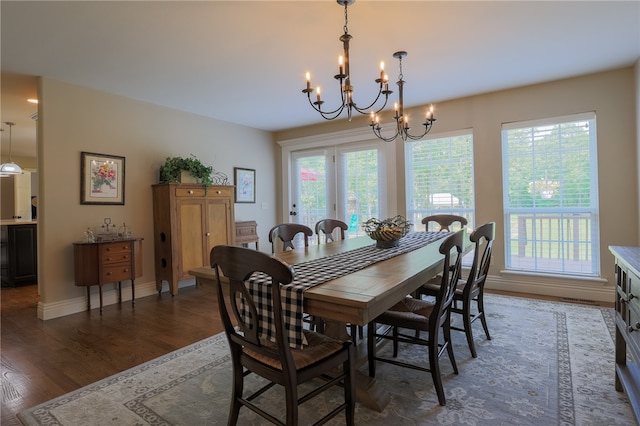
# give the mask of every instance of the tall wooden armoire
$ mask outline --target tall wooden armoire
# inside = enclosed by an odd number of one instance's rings
[[[162,281],[168,281],[171,295],[177,295],[179,281],[190,278],[189,270],[209,265],[210,250],[217,245],[235,245],[233,186],[213,186],[207,187],[197,184],[162,183],[152,185],[153,195],[154,239],[156,284],[158,292],[162,292]]]

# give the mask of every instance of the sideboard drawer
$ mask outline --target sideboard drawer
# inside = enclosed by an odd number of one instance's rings
[[[640,279],[632,270],[627,270],[627,288],[626,292],[634,301],[634,299],[640,303]]]
[[[115,243],[111,243],[100,246],[100,257],[104,264],[108,264],[120,262],[130,262],[131,258],[131,242],[117,242]]]
[[[233,186],[215,186],[205,187],[201,185],[192,185],[188,186],[179,186],[175,188],[175,196],[183,198],[194,197],[200,197],[198,198],[207,197],[209,198],[214,197],[221,197],[226,198],[233,197]]]
[[[223,197],[225,198],[234,196],[233,191],[234,186],[217,186],[213,187],[210,187],[209,190],[208,194],[210,194],[210,196],[217,197]]]
[[[202,188],[182,188],[178,187],[175,189],[175,193],[176,197],[204,197],[205,195],[205,190],[202,186]]]
[[[628,310],[629,318],[627,325],[628,349],[638,357],[640,354],[640,305],[635,304],[629,307],[629,312]]]
[[[115,282],[127,280],[131,279],[131,262],[126,262],[124,263],[114,264],[110,265],[106,265],[103,267],[101,281],[104,282]]]

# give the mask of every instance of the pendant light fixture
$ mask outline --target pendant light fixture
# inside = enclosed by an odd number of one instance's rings
[[[384,102],[374,113],[380,112],[386,105],[389,95],[393,92],[388,89],[388,77],[384,72],[384,62],[381,63],[381,70],[379,76],[375,81],[378,86],[378,93],[372,103],[365,107],[360,107],[356,105],[353,93],[354,89],[351,80],[349,54],[349,43],[352,37],[348,32],[348,16],[347,9],[349,5],[355,3],[355,0],[336,0],[339,5],[344,6],[344,13],[345,21],[343,29],[344,33],[339,39],[343,44],[343,56],[339,56],[339,73],[333,77],[339,82],[340,98],[340,103],[335,110],[323,110],[322,106],[324,102],[321,98],[320,86],[315,88],[316,96],[316,101],[312,100],[311,94],[315,91],[311,84],[311,76],[309,72],[306,73],[306,88],[301,91],[307,95],[309,103],[325,120],[332,120],[338,118],[346,109],[348,119],[351,120],[353,111],[363,114],[369,114],[372,109],[383,96]]]
[[[21,167],[12,161],[12,127],[16,124],[13,122],[4,122],[9,128],[9,163],[4,163],[0,165],[0,175],[6,176],[9,175],[17,175],[23,173]]]
[[[422,139],[431,129],[433,124],[436,120],[433,111],[433,106],[427,111],[425,121],[422,125],[425,129],[415,134],[410,134],[409,120],[404,110],[403,99],[403,93],[404,83],[402,69],[402,59],[408,55],[406,51],[394,52],[393,57],[399,60],[399,67],[400,71],[397,83],[399,90],[399,98],[394,107],[395,114],[393,118],[396,122],[393,131],[383,133],[378,113],[384,109],[387,104],[389,96],[394,92],[389,89],[389,78],[384,71],[384,62],[381,62],[380,77],[374,80],[378,85],[378,93],[372,103],[365,107],[357,106],[354,99],[354,87],[351,81],[349,55],[349,43],[352,37],[348,32],[348,19],[347,8],[357,0],[336,0],[339,5],[344,6],[345,23],[343,28],[345,33],[338,39],[343,43],[344,56],[339,57],[339,73],[333,77],[339,82],[340,96],[340,102],[336,109],[328,110],[322,108],[324,102],[321,97],[320,87],[315,87],[316,100],[311,99],[314,89],[311,85],[311,78],[310,73],[306,73],[306,88],[301,91],[307,95],[309,103],[325,120],[332,120],[337,118],[346,110],[350,122],[353,112],[370,115],[371,121],[370,126],[375,136],[386,142],[392,142],[399,138],[404,141]],[[383,100],[382,105],[378,108],[380,101]]]
[[[399,137],[404,141],[411,140],[421,140],[431,129],[433,124],[436,120],[434,116],[433,105],[426,112],[425,122],[421,124],[425,129],[417,134],[410,134],[409,120],[404,110],[403,99],[403,88],[404,84],[402,68],[402,59],[407,56],[407,51],[398,51],[393,54],[394,58],[399,59],[399,75],[397,83],[399,90],[399,102],[394,103],[394,110],[395,130],[386,136],[382,134],[383,129],[380,125],[380,120],[378,115],[373,112],[370,113],[371,119],[370,125],[376,137],[386,142],[391,142],[395,140]]]

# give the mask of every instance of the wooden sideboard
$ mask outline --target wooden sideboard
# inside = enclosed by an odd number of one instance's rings
[[[259,238],[257,232],[257,225],[256,221],[239,221],[235,223],[236,233],[235,240],[236,244],[240,245],[247,248],[249,243],[255,243],[256,250],[259,250]]]
[[[119,303],[122,299],[121,288],[121,282],[125,280],[131,280],[132,304],[135,304],[135,279],[143,274],[142,261],[142,238],[133,238],[89,243],[90,242],[78,242],[74,243],[75,286],[87,286],[87,309],[91,310],[90,293],[90,286],[99,285],[100,309],[101,314],[103,305],[102,290],[102,285],[112,283],[118,283],[118,291]]]
[[[235,238],[234,219],[234,186],[214,186],[206,187],[200,184],[163,183],[152,185],[153,199],[155,269],[156,277],[156,287],[159,293],[162,291],[162,281],[168,281],[171,295],[177,295],[180,280],[193,279],[188,273],[189,270],[209,265],[210,250],[217,245],[234,245]]]
[[[616,287],[615,310],[616,333],[615,338],[615,390],[626,392],[637,420],[640,424],[640,247],[632,247],[610,246],[609,248],[615,258]]]

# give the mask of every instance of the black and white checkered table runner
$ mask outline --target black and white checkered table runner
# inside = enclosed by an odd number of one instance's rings
[[[377,248],[375,244],[328,256],[293,265],[295,276],[291,283],[282,287],[282,299],[283,313],[291,347],[303,347],[303,291],[312,287],[357,271],[373,264],[422,247],[448,235],[448,232],[412,232],[399,240],[398,246],[384,249]],[[275,337],[275,329],[273,317],[270,307],[271,303],[271,278],[261,273],[256,273],[249,279],[249,291],[255,301],[259,317],[259,333],[262,337],[271,339]]]

